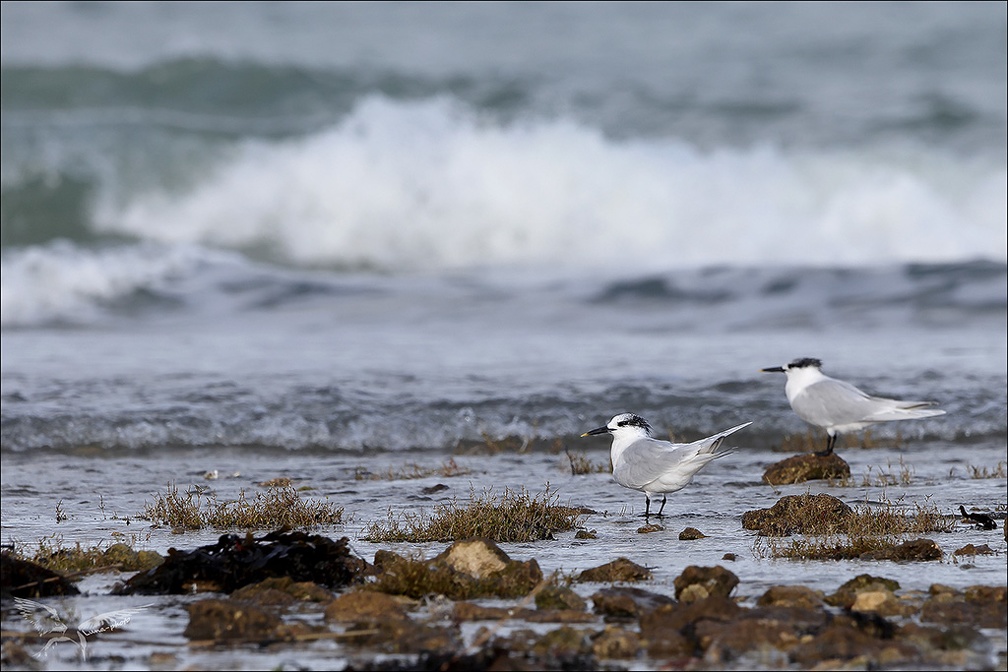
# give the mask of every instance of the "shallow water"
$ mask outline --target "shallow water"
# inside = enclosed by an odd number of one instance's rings
[[[689,565],[726,567],[741,579],[735,595],[751,603],[772,585],[801,584],[829,593],[863,572],[899,581],[901,591],[925,591],[935,583],[961,588],[977,584],[1004,585],[1007,546],[1002,529],[983,531],[959,522],[953,532],[922,535],[934,539],[946,554],[942,561],[905,563],[885,561],[795,561],[768,558],[768,542],[740,526],[742,512],[772,506],[782,495],[826,492],[856,507],[897,506],[913,513],[915,506],[931,506],[956,519],[959,505],[994,513],[1003,525],[1006,506],[1005,450],[1002,445],[908,441],[900,448],[845,449],[841,454],[851,465],[851,485],[812,482],[775,488],[761,483],[763,469],[786,455],[750,447],[741,432],[735,436],[738,451],[703,470],[691,486],[669,497],[662,531],[641,535],[643,496],[617,486],[606,472],[572,476],[567,455],[539,447],[525,453],[467,454],[430,453],[378,453],[367,457],[309,452],[279,454],[252,450],[224,449],[218,451],[109,456],[7,456],[3,472],[4,543],[16,541],[30,548],[37,540],[55,535],[63,545],[112,543],[123,538],[163,553],[170,547],[186,549],[215,542],[220,530],[175,534],[136,516],[171,483],[184,492],[191,484],[209,487],[222,501],[260,490],[256,483],[289,476],[305,497],[321,498],[345,508],[346,523],[316,530],[330,537],[348,536],[355,552],[370,561],[378,548],[433,557],[447,546],[443,543],[411,544],[372,543],[362,538],[368,524],[406,513],[430,513],[436,505],[457,498],[463,505],[472,494],[524,488],[540,494],[548,483],[561,503],[591,508],[580,525],[597,533],[597,539],[575,540],[574,532],[558,533],[555,540],[500,544],[516,560],[536,559],[544,572],[576,573],[622,556],[653,569],[654,578],[644,588],[674,596],[673,580]],[[202,650],[187,647],[182,632],[189,620],[182,606],[193,598],[185,596],[112,598],[106,594],[118,576],[113,573],[85,579],[83,596],[46,600],[81,614],[151,604],[120,633],[92,641],[88,668],[144,667],[153,653],[174,654],[170,667],[231,665],[250,670],[296,663],[314,669],[340,664],[349,651],[327,642],[274,651],[245,648]],[[361,467],[375,474],[398,472],[410,463],[432,468],[451,458],[469,474],[454,477],[432,476],[409,480],[355,480]],[[567,442],[569,448],[599,464],[609,457],[603,441],[584,439],[584,445]],[[996,555],[959,558],[952,553],[968,543],[989,545]],[[70,645],[45,662],[48,669],[75,663]],[[1006,650],[1005,632],[990,632],[992,657]],[[678,534],[686,527],[695,527],[708,536],[696,541],[679,541]],[[4,630],[26,630],[18,614],[6,612]],[[1001,465],[1000,476],[974,479],[970,466],[995,471]],[[587,598],[599,586],[576,583],[575,589]],[[422,489],[441,483],[450,487],[434,495],[423,495]],[[56,523],[56,506],[66,513],[67,519]],[[219,472],[216,481],[203,478],[211,470]]]

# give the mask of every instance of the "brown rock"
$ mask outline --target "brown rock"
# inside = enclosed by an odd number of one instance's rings
[[[607,625],[605,629],[593,638],[592,651],[598,659],[626,659],[635,658],[641,649],[641,638],[637,633]]]
[[[825,601],[830,605],[850,609],[860,592],[875,592],[884,591],[892,593],[900,588],[899,583],[893,580],[873,576],[866,574],[861,574],[840,586],[836,592],[826,597]]]
[[[739,580],[735,574],[721,566],[709,567],[688,566],[683,571],[674,581],[676,599],[688,603],[713,596],[727,598],[738,584]]]
[[[652,574],[651,570],[636,564],[624,557],[620,557],[610,563],[582,571],[576,580],[578,582],[603,582],[610,583],[619,581],[628,582],[647,580],[651,578]]]
[[[980,546],[975,546],[971,543],[963,547],[954,551],[953,555],[959,556],[964,555],[985,555],[994,554],[994,552],[987,544],[983,544]]]
[[[707,620],[725,623],[732,622],[745,611],[733,601],[722,597],[712,597],[689,604],[681,603],[666,605],[645,613],[640,618],[640,629],[650,655],[656,657],[693,656],[698,648],[697,642],[692,638],[698,623]]]
[[[312,582],[295,582],[289,577],[274,577],[255,584],[251,584],[235,591],[231,596],[235,599],[256,602],[261,604],[286,605],[299,601],[324,602],[332,599],[333,595],[330,591]]]
[[[790,650],[790,659],[804,668],[822,667],[834,668],[850,661],[857,661],[857,667],[866,667],[891,666],[899,663],[904,666],[916,662],[919,657],[918,652],[911,644],[873,636],[863,631],[852,622],[837,619],[812,639],[800,643]]]
[[[941,549],[932,539],[918,539],[900,544],[881,548],[861,554],[858,559],[867,560],[919,561],[940,560],[943,556]]]
[[[598,534],[593,530],[579,529],[575,535],[575,539],[581,540],[596,539]]]
[[[763,476],[764,481],[772,485],[791,484],[803,482],[810,480],[842,480],[850,477],[850,466],[841,458],[833,453],[825,456],[814,454],[804,454],[785,459],[768,467]]]
[[[630,587],[615,587],[600,590],[591,596],[595,612],[607,617],[617,618],[637,618],[644,613],[651,611],[661,606],[675,603],[672,599],[667,596]]]
[[[548,585],[541,590],[535,597],[535,602],[537,609],[544,610],[564,610],[585,611],[587,607],[586,601],[574,591],[569,588],[553,585]]]
[[[854,513],[850,506],[830,495],[822,493],[814,495],[809,494],[785,496],[768,509],[753,510],[745,512],[742,517],[743,529],[758,530],[761,536],[786,536],[794,533],[813,534],[827,534],[841,529],[847,518]]]
[[[645,534],[657,532],[662,531],[665,529],[663,526],[656,524],[647,524],[642,526],[637,529],[637,533],[641,534]]]
[[[905,616],[914,612],[913,607],[900,601],[890,592],[886,590],[878,591],[862,591],[857,594],[850,610],[854,612],[872,612],[884,616]]]
[[[705,535],[697,529],[692,527],[686,527],[679,535],[679,539],[684,541],[689,540],[696,540],[706,538],[706,535]]]
[[[428,655],[439,653],[455,652],[461,649],[463,643],[457,626],[446,627],[416,622],[408,618],[358,623],[352,628],[346,630],[347,642],[369,650],[377,650],[388,653],[411,654],[421,653]]]
[[[700,650],[704,652],[704,660],[710,662],[735,660],[750,652],[765,652],[769,650],[788,651],[823,628],[830,620],[829,614],[820,609],[808,609],[781,607],[769,607],[742,611],[732,621],[702,620],[694,626],[694,636]]]
[[[185,636],[191,640],[236,641],[260,641],[283,638],[282,622],[279,617],[247,602],[217,599],[206,599],[187,605],[190,620],[184,632]]]
[[[921,621],[944,624],[954,623],[983,628],[1008,628],[1008,603],[1005,598],[1006,587],[994,587],[974,586],[966,589],[965,594],[946,594],[934,595],[924,603],[920,617]]]
[[[401,600],[386,594],[369,590],[357,590],[340,595],[327,605],[325,612],[326,621],[347,622],[355,622],[393,620],[401,620],[408,617],[406,609]]]
[[[492,541],[484,539],[470,539],[456,542],[434,559],[439,562],[448,566],[457,572],[467,574],[476,579],[481,579],[500,572],[507,567],[512,559]]]
[[[757,601],[757,605],[764,606],[794,607],[806,609],[814,609],[821,608],[823,604],[823,593],[800,585],[781,585],[769,588]]]
[[[540,657],[550,659],[568,659],[591,652],[592,644],[586,631],[565,626],[561,627],[546,633],[533,645],[532,651]]]

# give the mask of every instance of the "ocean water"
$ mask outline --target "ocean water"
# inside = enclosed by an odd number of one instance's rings
[[[876,394],[937,400],[948,415],[875,428],[873,437],[900,440],[900,449],[851,453],[857,474],[905,461],[922,480],[909,498],[1005,511],[1005,480],[966,478],[971,466],[992,468],[1008,458],[1008,198],[1008,22],[1004,3],[63,3],[3,2],[0,26],[0,456],[3,460],[2,542],[30,542],[51,534],[93,544],[117,530],[168,482],[203,483],[204,470],[243,474],[215,485],[223,495],[281,473],[315,481],[319,492],[356,509],[350,537],[390,507],[430,507],[417,484],[354,482],[357,468],[392,468],[405,461],[434,465],[465,447],[517,436],[528,450],[479,460],[446,497],[501,484],[538,490],[565,478],[558,440],[604,459],[605,443],[576,438],[620,411],[634,410],[677,439],[697,438],[751,419],[753,426],[735,436],[745,459],[719,462],[676,502],[737,546],[742,509],[777,499],[758,479],[783,436],[808,429],[787,407],[782,378],[758,372],[805,355],[824,359],[824,370]],[[630,521],[642,503],[602,475],[569,482],[563,495],[612,513],[600,523],[608,547],[509,548],[553,567],[607,562],[609,549],[639,550],[673,578],[688,558],[668,562],[659,541],[642,541]],[[973,576],[948,564],[934,576],[949,584],[1003,580],[1003,554]],[[755,558],[743,577],[760,585],[782,574],[781,566]],[[834,587],[835,570],[783,571]],[[52,513],[61,500],[82,512],[54,529]],[[867,489],[843,495],[851,501],[904,496]],[[155,529],[149,544],[162,550],[181,541]],[[739,491],[726,509],[721,488]]]

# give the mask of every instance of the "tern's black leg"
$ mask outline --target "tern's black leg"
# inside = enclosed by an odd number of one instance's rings
[[[649,496],[645,493],[646,500],[645,519],[645,523],[649,522],[650,508],[650,500]]]
[[[662,514],[664,507],[666,503],[666,496],[664,493],[661,506],[657,515],[659,517],[663,517],[663,514]]]
[[[827,445],[825,450],[821,452],[817,452],[816,455],[823,457],[831,455],[833,452],[834,446],[837,438],[837,434],[829,434],[828,436]]]

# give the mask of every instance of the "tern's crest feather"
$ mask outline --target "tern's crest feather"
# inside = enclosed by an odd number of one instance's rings
[[[648,436],[652,436],[653,430],[649,423],[642,417],[633,413],[623,413],[613,417],[608,425],[612,429],[617,429],[623,427],[638,427],[643,429],[647,432]]]
[[[814,367],[821,370],[822,364],[821,359],[805,357],[806,358],[800,358],[793,361],[787,365],[787,369],[794,369],[810,367]]]

